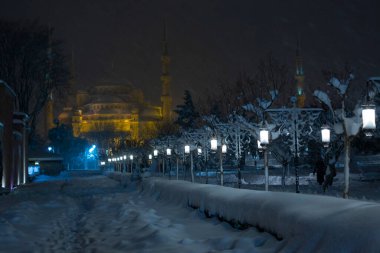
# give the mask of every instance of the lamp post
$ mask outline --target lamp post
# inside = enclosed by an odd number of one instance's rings
[[[125,170],[126,174],[127,172],[127,155],[124,155],[123,158],[124,161],[122,166],[124,167],[121,169]]]
[[[259,139],[260,139],[258,143],[262,148],[264,152],[264,158],[265,176],[265,191],[268,191],[269,181],[268,162],[267,145],[269,145],[269,141],[270,135],[269,130],[266,128],[262,128],[261,130],[260,128]]]
[[[159,152],[157,149],[154,149],[153,153],[153,157],[156,159],[156,163],[158,167],[158,175],[160,172],[160,165],[161,167],[160,162],[158,158]]]
[[[128,157],[130,158],[131,166],[131,173],[133,173],[133,162],[134,156],[132,154]]]
[[[210,149],[212,153],[216,153],[218,148],[218,143],[217,139],[215,135],[214,134],[211,138],[210,143]],[[206,175],[206,184],[208,184],[209,173],[208,172],[208,161],[207,154],[205,154],[205,161],[206,169],[205,168]]]
[[[172,153],[172,149],[168,147],[166,150],[166,154],[168,159],[169,167],[169,181],[171,178],[171,159],[170,161]]]
[[[151,154],[148,155],[148,161],[150,167],[152,165],[153,155]]]
[[[186,171],[188,167],[188,163],[187,158],[190,154],[191,158],[190,156],[191,167],[192,165],[192,157],[190,145],[189,146],[188,144],[184,146],[184,160],[185,170],[185,174],[186,176]],[[192,167],[190,168],[191,172],[190,170],[191,178],[192,182],[194,182],[193,172],[193,168]]]
[[[226,144],[222,144],[220,154],[220,183],[222,187],[224,183],[224,178],[223,161],[223,154],[224,156],[227,152],[227,146]]]

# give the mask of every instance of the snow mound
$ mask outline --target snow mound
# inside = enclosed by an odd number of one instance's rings
[[[184,181],[172,181],[156,178],[143,179],[142,187],[143,193],[154,197],[162,201],[181,205],[194,207],[206,212],[211,215],[221,217],[226,220],[252,225],[265,230],[284,240],[286,244],[285,248],[293,250],[288,252],[377,252],[380,247],[380,220],[378,216],[380,212],[380,205],[376,203],[342,199],[331,197],[289,193],[255,191],[223,187],[216,185],[208,185],[192,183]]]

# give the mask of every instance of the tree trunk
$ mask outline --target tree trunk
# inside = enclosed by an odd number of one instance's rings
[[[268,156],[266,148],[264,151],[264,158],[265,174],[265,191],[268,191],[269,185],[269,179],[268,164]]]
[[[223,156],[221,150],[220,153],[220,183],[222,187],[224,182],[223,173],[224,173],[223,168]]]
[[[163,158],[162,161],[162,174],[164,178],[165,175],[165,158]]]
[[[287,167],[285,163],[283,163],[282,166],[282,189],[284,192],[285,188],[285,181],[286,171],[286,167]]]
[[[206,166],[205,170],[206,174],[206,184],[208,184],[208,160],[206,160],[206,164],[205,162]]]
[[[190,164],[191,168],[190,166],[191,170],[191,180],[194,184],[194,166],[193,159],[193,155],[191,152],[190,159]]]
[[[176,179],[179,180],[178,174],[179,172],[179,163],[178,158],[177,156],[176,163]]]
[[[350,160],[350,139],[346,134],[344,142],[345,154],[345,162],[344,173],[345,185],[343,194],[343,198],[348,198],[349,192],[349,176],[350,170],[349,166]]]

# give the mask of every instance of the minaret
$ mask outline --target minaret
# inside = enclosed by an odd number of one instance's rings
[[[162,68],[161,82],[162,86],[161,102],[162,104],[162,116],[164,121],[169,121],[171,120],[172,100],[170,89],[171,78],[169,74],[169,70],[170,58],[168,52],[167,32],[166,29],[166,22],[164,22],[164,27],[162,45],[162,50],[163,50],[161,58]]]
[[[297,39],[296,59],[296,71],[295,76],[297,95],[296,94],[297,100],[297,105],[299,108],[303,108],[305,104],[306,94],[305,96],[304,89],[304,78],[303,61],[302,57],[300,53],[300,49],[299,40]]]

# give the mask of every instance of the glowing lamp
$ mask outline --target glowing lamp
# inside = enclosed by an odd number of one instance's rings
[[[129,157],[131,161],[133,160],[134,156],[133,155],[129,155],[131,156]]]
[[[263,149],[263,146],[262,148],[261,144],[259,140],[257,140],[257,145],[258,149]]]
[[[211,149],[212,151],[216,151],[217,149],[217,141],[216,137],[212,137],[211,141],[210,139]]]
[[[152,154],[149,154],[148,157],[149,160],[152,160],[153,156],[152,158]]]
[[[153,152],[154,157],[156,157],[157,159],[158,154],[158,150],[156,148]]]
[[[199,146],[197,149],[197,154],[200,156],[202,154],[202,150]]]
[[[166,154],[167,156],[171,156],[172,152],[171,148],[167,148],[166,150]]]
[[[185,154],[189,154],[190,152],[190,146],[189,145],[185,145],[184,149],[185,153]]]
[[[227,152],[227,145],[225,144],[222,145],[222,150],[221,150],[223,154],[226,154]]]
[[[372,131],[376,129],[376,116],[375,105],[365,105],[367,106],[363,106],[362,113],[362,121],[363,125],[362,127],[364,131],[366,136],[371,136],[373,135]]]
[[[264,128],[260,130],[260,138],[259,142],[260,140],[260,145],[263,146],[264,146],[269,144],[269,130],[265,128]]]
[[[330,143],[330,139],[331,131],[329,127],[325,125],[326,126],[322,126],[321,131],[321,139],[324,146],[324,147],[328,147],[329,143]]]

